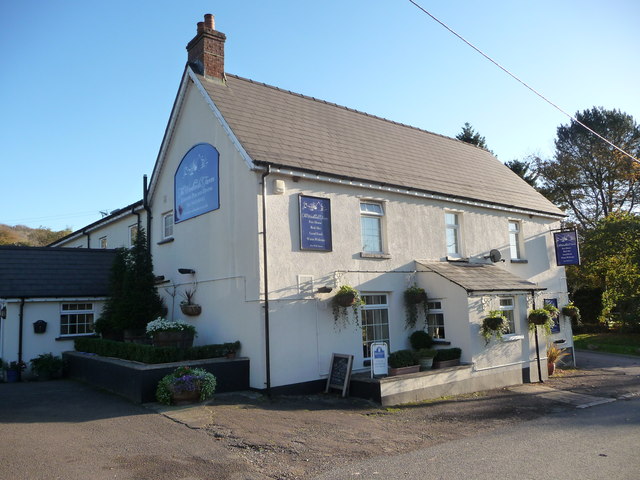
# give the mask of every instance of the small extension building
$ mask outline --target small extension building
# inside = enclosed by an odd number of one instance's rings
[[[422,315],[416,328],[424,328],[442,343],[461,348],[468,388],[493,387],[537,380],[536,349],[527,324],[527,311],[548,302],[562,306],[568,302],[564,268],[556,265],[551,231],[558,229],[565,214],[487,151],[464,142],[226,73],[224,67],[224,34],[214,29],[213,17],[207,14],[187,48],[188,59],[143,203],[137,203],[56,243],[60,246],[116,247],[127,244],[129,228],[147,228],[159,290],[168,308],[168,318],[187,320],[197,327],[200,344],[241,340],[243,356],[250,358],[250,386],[260,390],[321,389],[326,381],[333,353],[354,355],[353,372],[369,370],[372,342],[387,342],[390,351],[408,348],[411,328],[407,328],[403,291],[414,284],[427,290],[429,312]],[[335,321],[331,300],[343,284],[356,288],[365,302],[356,313],[348,312],[347,325]],[[502,310],[510,322],[509,334],[486,345],[479,332],[482,320],[490,310]],[[571,348],[571,324],[561,316],[550,339],[541,338],[540,356],[545,357],[545,341],[558,341]],[[200,315],[188,318],[180,310],[181,293],[195,289],[195,302],[203,307]]]

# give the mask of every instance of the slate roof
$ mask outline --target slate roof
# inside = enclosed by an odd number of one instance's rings
[[[461,262],[439,262],[417,261],[417,263],[428,271],[432,271],[463,288],[469,293],[481,291],[518,291],[545,290],[545,288],[539,287],[534,283],[523,279],[494,264],[488,264]]]
[[[108,295],[108,281],[116,250],[102,250],[79,248],[28,247],[0,246],[0,298],[40,298],[63,297],[99,297]]]
[[[563,212],[536,191],[490,153],[470,144],[319,100],[228,74],[226,85],[196,75],[242,145],[254,162],[368,181],[374,183],[407,188],[429,193],[483,202],[560,216],[564,216]]]

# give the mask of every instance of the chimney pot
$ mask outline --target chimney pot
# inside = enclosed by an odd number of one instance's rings
[[[204,23],[206,28],[213,30],[215,30],[215,20],[213,15],[211,14],[205,14],[204,19]]]
[[[199,34],[203,32],[204,31],[205,23],[203,22],[198,22],[197,25],[197,33]]]

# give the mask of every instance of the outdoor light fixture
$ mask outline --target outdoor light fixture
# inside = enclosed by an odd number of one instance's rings
[[[178,271],[181,274],[192,274],[192,275],[196,273],[194,269],[184,268],[179,268]]]

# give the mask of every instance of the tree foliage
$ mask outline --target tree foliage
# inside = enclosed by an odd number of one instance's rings
[[[637,324],[640,320],[640,215],[619,212],[611,214],[598,222],[594,228],[584,231],[581,253],[582,263],[576,275],[583,286],[602,291],[602,308],[600,314],[600,321],[616,320],[628,325]]]
[[[578,123],[572,120],[569,124],[558,127],[555,143],[555,154],[553,159],[537,162],[543,187],[549,191],[552,199],[562,207],[567,209],[573,220],[586,228],[595,226],[598,221],[615,212],[632,212],[636,210],[640,199],[640,166],[631,159],[588,131]],[[617,110],[607,110],[601,107],[595,107],[576,113],[575,118],[635,157],[640,154],[640,129],[632,116]]]
[[[0,223],[0,245],[36,246],[45,246],[71,233],[71,229],[67,229],[59,231],[54,231],[46,227],[32,228],[22,225],[11,226]]]
[[[514,160],[505,162],[505,165],[524,180],[530,185],[535,188],[536,186],[539,173],[536,171],[532,161],[521,160],[514,159]]]
[[[481,136],[478,132],[474,131],[473,127],[467,122],[463,126],[461,133],[456,135],[456,139],[475,145],[486,150],[488,150],[484,136]]]
[[[111,270],[109,289],[109,296],[102,313],[101,317],[96,324],[96,330],[102,333],[118,334],[127,329],[144,329],[148,323],[162,314],[162,301],[155,286],[152,261],[151,255],[147,247],[147,241],[144,229],[139,229],[135,242],[131,249],[118,248]]]

